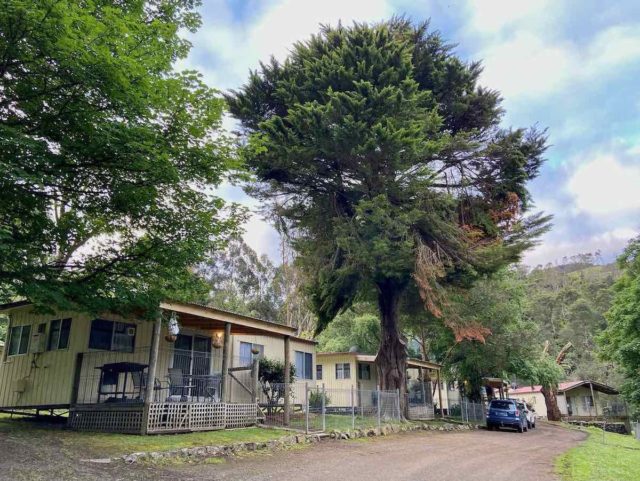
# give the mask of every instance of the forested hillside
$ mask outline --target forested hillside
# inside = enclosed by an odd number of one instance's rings
[[[486,375],[505,376],[526,383],[526,366],[540,355],[547,340],[552,357],[568,342],[574,344],[563,365],[566,379],[588,378],[619,386],[620,379],[612,364],[599,360],[595,338],[607,327],[604,314],[610,307],[613,297],[612,284],[621,276],[617,264],[603,264],[597,255],[583,254],[566,259],[560,264],[529,269],[524,267],[508,269],[492,277],[481,280],[469,292],[449,292],[449,315],[456,316],[458,324],[475,326],[486,333],[484,343],[474,339],[458,339],[447,323],[447,318],[437,319],[427,313],[403,317],[403,330],[411,356],[422,356],[444,363],[452,376],[477,380]],[[228,248],[200,267],[200,272],[210,284],[209,303],[215,306],[284,323],[299,325],[304,333],[311,334],[315,327],[315,318],[309,309],[300,272],[290,262],[276,267],[267,257],[260,257],[241,240],[235,240]],[[375,306],[362,301],[337,317],[317,338],[319,351],[346,351],[355,346],[361,352],[374,354],[378,350],[380,330]]]
[[[620,380],[614,369],[612,364],[600,361],[596,355],[597,348],[595,338],[606,328],[607,322],[604,315],[610,307],[613,297],[612,285],[621,274],[616,264],[594,265],[595,256],[583,255],[572,258],[565,264],[535,269],[525,276],[527,305],[525,311],[527,317],[537,326],[539,344],[550,341],[550,353],[555,354],[569,341],[575,346],[567,355],[565,367],[569,379],[591,379],[617,385]]]

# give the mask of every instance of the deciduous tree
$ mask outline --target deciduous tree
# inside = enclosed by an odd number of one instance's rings
[[[153,310],[162,297],[176,297],[199,287],[188,268],[201,260],[204,253],[213,248],[237,222],[224,216],[222,200],[209,193],[231,166],[228,143],[218,134],[224,102],[216,92],[203,84],[197,72],[175,72],[173,62],[187,55],[191,44],[178,35],[180,30],[194,31],[201,23],[194,9],[198,0],[91,0],[82,2],[63,0],[7,0],[0,6],[0,295],[26,297],[40,306],[79,307],[92,310]]]

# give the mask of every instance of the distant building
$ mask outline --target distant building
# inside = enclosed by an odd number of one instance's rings
[[[584,420],[597,419],[605,417],[618,418],[627,418],[626,405],[618,399],[619,392],[612,387],[598,382],[586,380],[561,382],[558,387],[557,402],[563,419],[574,420]],[[547,418],[547,410],[545,401],[539,385],[522,387],[509,391],[509,396],[514,399],[523,400],[533,408],[539,417]]]

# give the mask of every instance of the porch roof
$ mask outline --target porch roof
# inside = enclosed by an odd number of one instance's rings
[[[223,330],[227,322],[231,325],[231,334],[251,334],[281,337],[289,337],[297,341],[315,344],[315,341],[296,336],[296,328],[257,318],[198,304],[169,301],[161,303],[160,307],[166,311],[176,312],[182,325],[207,330]]]
[[[322,353],[317,353],[318,359],[325,357],[338,355],[339,356],[355,356],[356,361],[366,363],[375,363],[376,359],[375,355],[362,354],[355,352],[326,352]],[[441,370],[442,365],[434,362],[421,360],[414,358],[407,358],[407,368],[422,368],[434,370]]]

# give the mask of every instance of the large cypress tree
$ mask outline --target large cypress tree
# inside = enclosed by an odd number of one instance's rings
[[[477,86],[481,64],[461,62],[437,33],[429,33],[428,24],[415,25],[404,19],[393,19],[382,24],[326,27],[306,42],[296,44],[283,64],[273,60],[251,74],[247,84],[227,97],[231,111],[240,122],[247,136],[245,156],[256,180],[252,191],[273,205],[289,225],[299,257],[313,280],[309,291],[319,318],[318,331],[357,299],[376,299],[380,314],[381,338],[377,361],[382,389],[404,388],[406,358],[405,345],[397,325],[403,296],[420,295],[425,308],[441,317],[444,303],[439,293],[442,285],[469,286],[475,278],[514,261],[547,226],[548,219],[538,215],[523,217],[532,202],[524,184],[537,175],[545,148],[545,135],[533,129],[504,130],[498,126],[502,115],[499,93]]]

